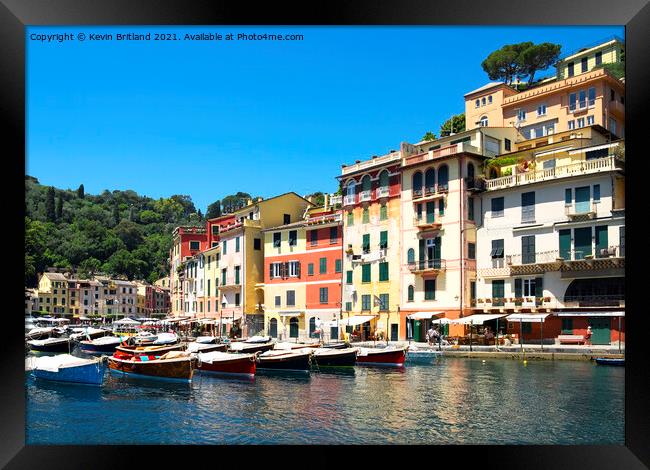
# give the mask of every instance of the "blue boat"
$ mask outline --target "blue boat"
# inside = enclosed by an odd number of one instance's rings
[[[32,367],[32,373],[35,378],[40,379],[61,382],[65,382],[94,385],[102,385],[106,367],[101,359],[85,359],[73,356],[69,354],[60,354],[62,355],[33,358],[31,365]]]
[[[625,359],[623,358],[607,358],[597,357],[599,358],[595,358],[596,363],[602,365],[620,366],[624,366],[625,364]]]

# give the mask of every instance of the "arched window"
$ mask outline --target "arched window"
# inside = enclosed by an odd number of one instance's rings
[[[362,179],[361,181],[362,185],[362,191],[370,191],[371,189],[371,179],[369,175],[365,175]]]
[[[488,117],[486,116],[482,116],[479,121],[479,126],[482,127],[487,127],[488,125]]]
[[[448,190],[448,166],[446,165],[442,165],[438,170],[438,188],[441,189]]]
[[[315,337],[315,334],[314,333],[316,329],[316,319],[315,317],[311,317],[309,321],[309,337],[311,338]]]
[[[425,189],[426,193],[431,193],[435,192],[435,170],[432,168],[430,168],[426,170],[425,175]]]
[[[614,277],[610,278],[597,278],[577,279],[571,282],[564,296],[564,302],[580,302],[580,306],[611,306],[618,305],[620,301],[625,299],[625,278],[621,277]]]
[[[421,196],[422,194],[422,188],[423,180],[422,182],[423,177],[422,173],[419,171],[414,174],[412,178],[413,186],[413,195],[416,196]]]
[[[416,263],[415,262],[415,252],[413,248],[410,248],[407,253],[407,260],[408,264]]]
[[[473,163],[469,162],[467,165],[467,175],[469,178],[473,178],[475,174],[475,169]]]
[[[354,180],[350,180],[347,185],[347,190],[346,195],[355,195],[355,182]]]
[[[409,285],[408,288],[408,297],[407,301],[409,302],[413,302],[414,300],[414,287],[413,285]]]
[[[277,319],[273,318],[271,318],[269,324],[269,335],[274,338],[277,338]]]
[[[299,319],[296,317],[292,317],[290,320],[290,332],[289,337],[292,338],[298,338],[299,334]]]
[[[387,170],[385,170],[380,173],[379,178],[379,187],[388,189],[389,185],[389,174]]]

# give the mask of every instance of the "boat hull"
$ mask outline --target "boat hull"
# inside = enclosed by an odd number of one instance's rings
[[[120,373],[154,378],[171,379],[190,382],[193,375],[192,359],[188,358],[165,360],[150,360],[146,361],[124,360],[112,357],[108,357],[108,365],[110,370]]]
[[[259,352],[265,352],[273,349],[275,344],[276,343],[257,344],[253,343],[249,343],[244,345],[241,349],[233,349],[235,350],[229,348],[230,352],[237,353],[246,353],[244,354]]]
[[[143,346],[139,347],[145,349],[137,349],[137,347],[131,346],[118,345],[115,349],[124,355],[161,355],[171,351],[179,351],[185,349],[181,343],[169,346]]]
[[[80,350],[85,353],[89,354],[110,353],[114,353],[119,344],[113,344],[95,345],[85,342],[81,342],[79,345]]]
[[[232,360],[222,361],[215,361],[211,363],[203,362],[196,368],[202,372],[229,375],[241,375],[254,376],[256,371],[256,363],[254,358],[248,357],[235,357],[238,355],[232,355],[235,356]]]
[[[355,365],[357,361],[357,350],[341,350],[341,353],[319,355],[315,354],[312,359],[314,364],[319,367],[351,367]]]
[[[404,349],[395,350],[376,352],[371,352],[366,355],[361,355],[357,356],[357,365],[383,366],[392,366],[403,367],[406,357],[406,353]]]
[[[309,373],[311,366],[310,354],[302,354],[300,355],[276,356],[265,357],[259,356],[258,359],[257,370],[304,372]]]
[[[59,368],[58,372],[47,371],[38,369],[32,370],[33,376],[38,379],[52,381],[84,384],[93,385],[101,385],[102,383],[106,368],[103,364],[94,364],[80,366]]]
[[[601,365],[620,366],[624,366],[625,364],[625,359],[611,358],[595,358],[596,363]]]
[[[321,347],[328,349],[346,349],[352,347],[348,344],[350,343],[341,342],[339,343],[333,343],[325,344]]]
[[[190,351],[190,348],[188,344],[187,351],[190,352],[199,352],[203,353],[216,351],[220,351],[225,352],[227,349],[227,344],[216,344],[202,343],[198,343],[198,348],[195,348]]]
[[[30,350],[38,352],[47,352],[68,353],[74,348],[69,339],[66,341],[58,342],[51,344],[37,345],[29,343]]]

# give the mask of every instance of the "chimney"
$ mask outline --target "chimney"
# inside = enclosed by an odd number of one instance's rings
[[[324,208],[326,212],[328,210],[329,194],[330,193],[325,193],[324,196]]]

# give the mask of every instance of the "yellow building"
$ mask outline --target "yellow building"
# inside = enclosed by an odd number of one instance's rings
[[[405,335],[400,330],[399,300],[400,290],[400,224],[401,216],[400,197],[401,177],[400,173],[401,152],[392,150],[389,154],[343,166],[339,179],[343,190],[343,248],[346,255],[343,259],[343,290],[342,299],[343,307],[342,330],[353,331],[363,340],[387,335],[394,340]]]
[[[204,295],[202,300],[205,307],[205,313],[204,317],[211,318],[218,318],[218,288],[219,274],[220,246],[216,245],[202,252],[204,259]]]
[[[264,314],[263,310],[264,298],[263,284],[264,280],[264,253],[262,229],[277,226],[301,219],[311,203],[295,193],[290,192],[265,200],[261,198],[234,212],[235,222],[220,228],[220,244],[221,250],[219,266],[219,285],[220,317],[232,320],[237,330],[241,328],[243,336],[250,336],[264,330]]]
[[[59,273],[46,272],[41,275],[38,286],[38,293],[39,303],[41,310],[47,313],[58,314],[63,314],[69,312],[67,288],[67,279],[63,274]]]

